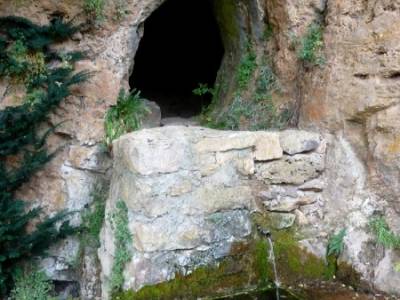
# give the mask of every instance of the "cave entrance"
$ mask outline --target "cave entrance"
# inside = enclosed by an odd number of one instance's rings
[[[201,83],[212,87],[215,83],[217,72],[221,64],[224,51],[219,29],[214,15],[212,2],[205,0],[168,0],[154,11],[144,24],[144,34],[141,40],[136,54],[133,72],[130,78],[130,86],[141,91],[141,95],[148,100],[154,101],[160,106],[163,118],[170,117],[177,117],[188,118],[200,114],[202,108],[211,102],[211,94],[200,97],[193,95],[193,91]]]

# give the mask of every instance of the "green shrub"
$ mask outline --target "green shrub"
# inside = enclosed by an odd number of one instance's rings
[[[240,91],[242,91],[246,89],[257,67],[257,57],[253,49],[251,44],[249,43],[247,47],[247,49],[244,55],[241,60],[237,70],[236,78],[239,92]]]
[[[140,91],[134,91],[130,94],[126,94],[125,90],[121,89],[117,101],[116,105],[110,107],[106,114],[105,119],[105,126],[106,144],[111,146],[112,141],[120,137],[121,135],[140,129],[143,117],[150,112],[149,111],[140,95]]]
[[[17,79],[25,84],[27,94],[23,105],[7,107],[0,111],[0,269],[0,298],[13,288],[15,271],[22,262],[34,256],[43,255],[48,248],[58,240],[76,231],[64,219],[71,213],[63,212],[47,218],[42,217],[40,207],[29,210],[24,201],[16,197],[16,191],[53,157],[55,153],[48,153],[45,144],[46,139],[52,128],[40,137],[37,133],[40,125],[47,120],[49,113],[71,94],[70,90],[71,86],[86,81],[90,75],[86,72],[75,73],[73,68],[65,68],[57,65],[61,61],[60,54],[50,49],[51,44],[62,41],[68,38],[80,28],[59,19],[53,21],[50,25],[44,26],[37,25],[21,17],[10,16],[0,18],[0,76]],[[83,57],[81,53],[75,52],[70,54],[72,64]],[[33,223],[37,225],[28,231],[27,226]]]
[[[308,28],[305,36],[301,39],[300,44],[300,48],[298,54],[299,59],[311,65],[316,65],[320,66],[325,63],[325,59],[322,53],[323,47],[323,30],[322,26],[316,23],[312,23]]]
[[[50,295],[53,290],[53,287],[48,278],[44,272],[34,271],[28,274],[21,273],[16,276],[15,286],[11,293],[11,300],[54,300],[56,299],[50,296]]]
[[[118,200],[115,210],[110,216],[110,222],[112,226],[114,232],[115,248],[114,259],[110,281],[111,292],[115,293],[120,291],[124,281],[123,272],[126,264],[131,260],[132,254],[131,249],[132,241],[132,237],[128,226],[129,222],[128,217],[128,209],[124,201]]]
[[[219,94],[220,90],[218,85],[212,90],[205,85],[201,85],[193,91],[197,95],[203,95],[209,93],[213,94],[213,101],[211,105],[204,110],[201,116],[201,120],[203,125],[211,128],[235,130],[242,128],[253,130],[262,130],[274,128],[279,129],[284,128],[290,120],[292,114],[289,109],[284,109],[280,111],[276,108],[272,100],[272,93],[279,92],[280,88],[276,77],[269,62],[266,58],[262,65],[258,66],[259,72],[256,82],[256,89],[254,95],[249,99],[245,99],[241,94],[241,90],[237,90],[234,96],[232,103],[217,117],[213,117],[211,111],[214,105],[214,101]],[[251,72],[245,81],[247,86],[248,82],[255,71]],[[246,69],[242,65],[240,68]]]
[[[215,89],[209,88],[207,84],[199,83],[198,87],[192,91],[194,95],[199,96],[203,96],[209,94],[209,93],[213,95]]]
[[[377,242],[382,245],[386,248],[399,248],[400,246],[400,236],[397,235],[391,231],[387,223],[383,217],[376,217],[372,219],[371,218],[370,224],[369,222],[370,228],[375,235],[376,239]]]
[[[104,15],[105,6],[106,2],[105,0],[84,0],[84,8],[86,13],[89,17],[94,19],[96,22],[100,22],[104,20],[105,16]]]

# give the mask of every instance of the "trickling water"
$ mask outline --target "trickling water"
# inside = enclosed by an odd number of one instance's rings
[[[274,277],[274,281],[276,292],[276,300],[280,300],[280,290],[279,292],[280,287],[280,283],[276,265],[276,261],[275,257],[274,248],[273,242],[271,238],[271,232],[262,228],[259,226],[257,226],[258,230],[261,234],[267,238],[269,245],[269,260],[271,263],[273,267]]]
[[[279,290],[280,286],[280,283],[277,270],[275,256],[273,242],[270,235],[271,234],[267,235],[267,239],[269,244],[269,259],[273,267],[274,276],[274,280],[276,291],[276,299],[279,300],[280,300],[280,294]]]

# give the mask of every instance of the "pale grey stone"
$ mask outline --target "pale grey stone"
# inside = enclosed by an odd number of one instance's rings
[[[296,215],[291,213],[275,213],[273,212],[268,214],[269,220],[270,218],[271,225],[274,229],[278,229],[279,230],[288,228],[292,227],[296,219]]]
[[[148,113],[145,114],[141,123],[141,128],[146,129],[150,128],[159,127],[161,124],[161,110],[157,103],[153,101],[150,101],[146,99],[144,99],[144,103],[147,109],[148,109]]]
[[[268,211],[287,212],[291,212],[301,207],[302,206],[309,205],[316,202],[316,199],[311,197],[306,197],[294,198],[287,197],[283,198],[276,198],[278,199],[264,201],[263,203]]]
[[[240,150],[248,148],[252,148],[255,147],[256,141],[256,135],[250,132],[245,132],[241,133],[235,132],[227,132],[227,134],[216,137],[209,138],[207,137],[203,139],[195,145],[195,149],[200,153],[205,152],[221,152],[233,150]]]
[[[375,278],[374,283],[377,288],[385,291],[391,294],[396,294],[400,285],[400,279],[399,272],[395,269],[399,267],[398,266],[400,259],[399,255],[394,252],[396,251],[390,250],[387,250],[383,259],[379,262],[377,267],[375,270]]]
[[[325,183],[320,179],[316,179],[306,182],[299,187],[299,190],[308,191],[320,192],[324,189],[325,185]]]
[[[283,151],[281,147],[279,138],[279,134],[275,132],[259,132],[257,135],[257,140],[256,140],[254,156],[256,161],[265,161],[282,158],[283,154]]]
[[[308,152],[314,150],[315,150],[319,147],[321,138],[319,134],[305,131],[295,130],[290,129],[284,131],[280,133],[280,142],[283,150],[285,154],[294,155],[300,153]]]
[[[188,118],[174,117],[171,117],[167,118],[163,118],[161,121],[161,126],[198,126],[200,125],[198,120],[195,118]]]
[[[266,163],[256,163],[256,175],[258,179],[261,179],[268,183],[277,184],[294,184],[298,185],[315,178],[319,176],[324,169],[324,155],[316,153],[312,153],[310,154],[300,154],[293,156],[284,156],[283,159]]]

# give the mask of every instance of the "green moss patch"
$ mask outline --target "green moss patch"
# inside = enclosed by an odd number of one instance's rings
[[[216,0],[214,3],[214,11],[221,31],[221,35],[224,40],[225,47],[227,45],[233,46],[239,43],[240,31],[237,15],[238,11],[237,10],[237,1],[233,0]]]
[[[286,284],[291,284],[302,281],[324,279],[327,271],[327,264],[321,259],[309,253],[300,247],[292,231],[290,230],[282,230],[273,233],[275,255],[277,262],[277,268],[278,268],[281,280]]]
[[[217,265],[199,267],[189,275],[176,274],[175,279],[170,281],[151,286],[146,286],[136,292],[131,290],[113,295],[113,300],[128,300],[161,299],[165,300],[170,299],[195,299],[199,297],[218,297],[234,293],[239,291],[257,288],[261,288],[265,289],[272,288],[271,282],[268,278],[269,268],[267,257],[267,246],[263,241],[256,240],[244,243],[237,243],[232,246],[230,256],[226,258]]]
[[[299,239],[294,228],[279,230],[272,229],[271,220],[266,216],[259,214],[254,214],[254,221],[258,226],[271,230],[274,247],[277,268],[281,282],[285,285],[291,285],[297,283],[318,280],[325,280],[331,272],[330,267],[324,260],[308,252],[299,245]],[[268,278],[272,278],[273,274],[271,268],[268,271]]]

